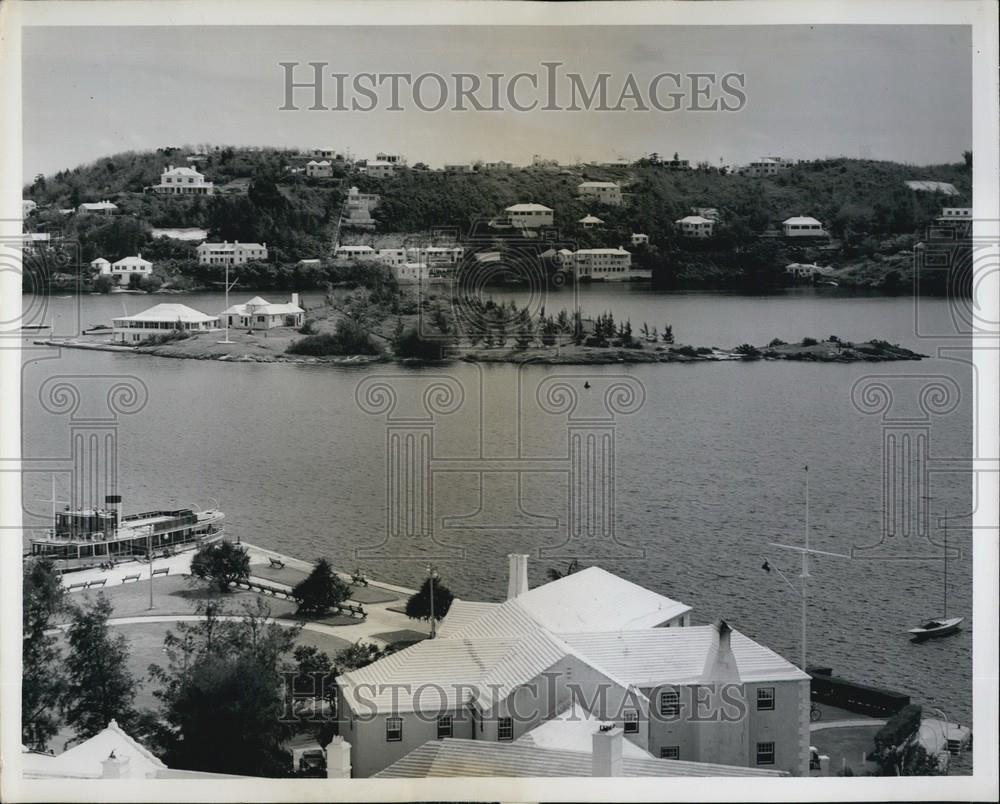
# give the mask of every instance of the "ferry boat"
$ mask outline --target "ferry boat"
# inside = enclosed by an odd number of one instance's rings
[[[216,509],[196,511],[190,508],[151,511],[121,516],[116,507],[71,510],[68,506],[55,514],[55,527],[47,530],[44,536],[30,539],[30,555],[51,557],[65,568],[79,568],[109,561],[119,561],[193,549],[222,538],[224,513]]]

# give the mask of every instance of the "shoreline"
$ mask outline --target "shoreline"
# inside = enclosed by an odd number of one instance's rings
[[[731,350],[683,345],[664,345],[649,349],[614,346],[602,347],[577,346],[573,344],[545,347],[475,349],[459,347],[445,360],[423,360],[412,358],[398,358],[392,355],[297,356],[280,353],[265,354],[235,351],[226,352],[214,351],[196,352],[184,347],[188,340],[198,341],[197,336],[177,343],[143,347],[119,345],[101,340],[85,341],[78,337],[33,339],[32,344],[62,348],[144,355],[176,359],[206,360],[230,363],[281,363],[305,365],[368,366],[380,363],[394,363],[402,365],[439,365],[450,362],[553,365],[596,365],[658,363],[732,363],[788,361],[798,362],[839,363],[917,361],[929,357],[905,348],[879,341],[858,343],[825,341],[810,345],[790,344],[754,348],[750,353],[740,353],[741,346]]]

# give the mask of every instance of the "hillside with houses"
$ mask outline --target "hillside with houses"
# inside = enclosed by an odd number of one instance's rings
[[[525,167],[499,161],[449,165],[435,169],[393,153],[358,160],[330,147],[306,150],[198,146],[122,153],[49,176],[37,176],[23,194],[29,253],[40,257],[63,244],[76,248],[82,276],[70,278],[106,291],[125,282],[135,289],[190,289],[222,282],[226,266],[240,268],[243,287],[303,289],[340,282],[358,258],[351,248],[368,249],[367,259],[387,264],[402,281],[421,281],[429,260],[414,262],[398,249],[463,248],[465,255],[495,255],[500,262],[515,248],[541,259],[583,253],[561,266],[573,268],[573,279],[646,279],[659,288],[719,287],[758,290],[807,280],[904,292],[912,279],[915,252],[936,222],[967,224],[971,211],[971,153],[956,164],[921,166],[841,158],[799,162],[767,156],[741,166],[699,164],[651,155],[630,163],[562,165],[539,157]],[[596,273],[578,270],[598,260],[617,265],[626,251],[629,265]],[[921,289],[934,291],[934,282],[921,282]]]

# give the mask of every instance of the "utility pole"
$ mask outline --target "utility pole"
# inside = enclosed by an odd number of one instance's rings
[[[429,581],[430,615],[430,622],[431,626],[430,637],[433,640],[436,636],[436,623],[434,613],[434,592],[435,582],[438,576],[437,569],[430,565],[428,565],[427,570]]]
[[[147,525],[147,548],[149,563],[149,610],[154,609],[153,584],[153,563],[152,540],[152,525]]]
[[[225,310],[228,311],[229,307],[229,292],[238,282],[238,278],[234,279],[230,284],[229,276],[230,268],[230,262],[227,260],[225,267],[225,280],[224,284],[225,296]],[[228,326],[229,317],[227,313],[223,313],[223,317],[225,318],[224,339],[218,342],[224,344],[229,344],[233,343],[229,337],[229,324]]]

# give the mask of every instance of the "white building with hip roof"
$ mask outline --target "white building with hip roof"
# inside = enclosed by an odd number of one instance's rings
[[[183,304],[161,303],[135,315],[113,318],[113,341],[117,343],[136,344],[152,336],[177,332],[188,334],[211,331],[219,328],[219,318],[201,312]]]

